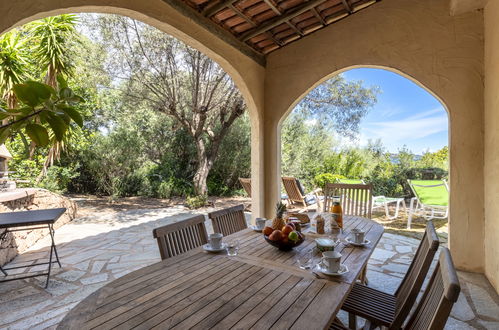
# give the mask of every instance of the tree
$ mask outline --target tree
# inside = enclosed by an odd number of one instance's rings
[[[34,46],[32,50],[35,55],[34,60],[41,69],[46,84],[56,89],[58,83],[57,76],[70,76],[73,71],[73,67],[69,50],[71,45],[79,42],[79,36],[76,30],[77,19],[75,15],[60,15],[50,17],[35,21],[27,25],[26,29]],[[39,181],[46,174],[48,167],[53,165],[55,159],[59,159],[61,153],[67,143],[64,139],[58,139],[54,134],[51,138],[50,146],[44,166],[39,177]],[[65,137],[71,136],[72,129],[68,126],[69,130]]]
[[[123,79],[123,83],[118,86],[123,92],[124,101],[133,104],[146,103],[150,108],[163,113],[174,119],[178,129],[182,128],[188,133],[196,148],[196,169],[193,179],[195,195],[207,195],[207,178],[217,157],[220,146],[235,120],[243,114],[246,108],[243,99],[234,83],[225,71],[207,56],[154,28],[125,17],[111,16],[100,16],[99,23],[104,46],[112,48],[110,56],[109,71],[113,73],[115,79]]]
[[[0,93],[8,108],[15,108],[17,105],[17,99],[13,91],[14,85],[19,84],[25,80],[28,76],[28,64],[25,44],[25,40],[22,40],[17,30],[12,31],[4,34],[0,39]]]
[[[305,113],[307,117],[314,118],[320,122],[327,125],[331,125],[338,134],[352,138],[355,137],[358,132],[360,121],[367,114],[369,110],[377,101],[377,96],[380,92],[380,88],[373,86],[368,88],[364,87],[362,81],[352,81],[346,80],[344,76],[340,74],[326,81],[314,89],[304,97],[297,106],[294,111],[299,111]]]

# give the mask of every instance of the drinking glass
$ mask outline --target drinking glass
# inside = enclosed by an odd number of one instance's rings
[[[335,246],[338,245],[339,242],[341,237],[341,228],[337,227],[338,228],[333,228],[331,229],[331,233],[330,238],[332,239],[335,244]]]
[[[239,246],[239,241],[237,240],[231,240],[226,243],[227,245],[226,250],[227,248],[227,255],[230,256],[235,256],[238,254]]]
[[[305,252],[298,254],[295,258],[296,262],[301,269],[310,269],[312,266],[313,260],[313,256],[312,251],[305,251]]]

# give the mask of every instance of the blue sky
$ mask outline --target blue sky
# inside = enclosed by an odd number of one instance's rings
[[[427,150],[434,151],[448,145],[448,117],[443,105],[433,96],[425,90],[410,80],[390,71],[379,69],[361,68],[348,71],[342,74],[348,79],[362,80],[366,86],[376,85],[380,87],[382,92],[378,97],[378,101],[361,123],[359,145],[365,145],[369,139],[375,140],[380,139],[387,150],[394,153],[405,145],[416,154],[420,154]]]

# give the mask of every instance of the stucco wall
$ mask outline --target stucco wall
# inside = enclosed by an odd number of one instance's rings
[[[499,28],[498,24],[499,20],[499,1],[490,1],[485,9],[485,165],[484,169],[485,185],[485,267],[485,273],[494,287],[499,291],[499,203],[497,202],[499,199]]]
[[[265,88],[265,166],[268,207],[265,212],[271,215],[273,202],[278,196],[280,145],[278,134],[274,133],[283,117],[303,95],[333,74],[355,66],[378,66],[390,68],[409,77],[429,90],[448,107],[450,120],[450,246],[455,262],[459,268],[474,271],[484,271],[483,156],[483,13],[478,11],[454,17],[449,16],[449,0],[384,0],[346,19],[336,23],[269,55],[267,61]]]

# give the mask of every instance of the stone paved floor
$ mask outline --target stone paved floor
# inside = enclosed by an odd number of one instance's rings
[[[58,229],[56,233],[59,254],[63,264],[62,270],[56,267],[48,289],[43,288],[44,278],[10,282],[0,284],[0,329],[37,329],[54,328],[71,308],[88,295],[109,282],[143,266],[159,261],[159,254],[156,243],[152,237],[152,229],[165,224],[182,220],[192,214],[181,206],[164,209],[147,209],[127,211],[111,215],[105,214],[80,218]],[[459,272],[463,292],[447,324],[446,329],[499,329],[499,298],[491,286],[482,275]],[[389,292],[394,292],[405,273],[419,242],[413,239],[391,234],[385,234],[371,258],[368,276],[371,286]],[[27,252],[17,257],[11,264],[18,264],[46,256],[48,248],[48,240],[42,240]],[[34,271],[37,267],[28,267],[19,271]]]

